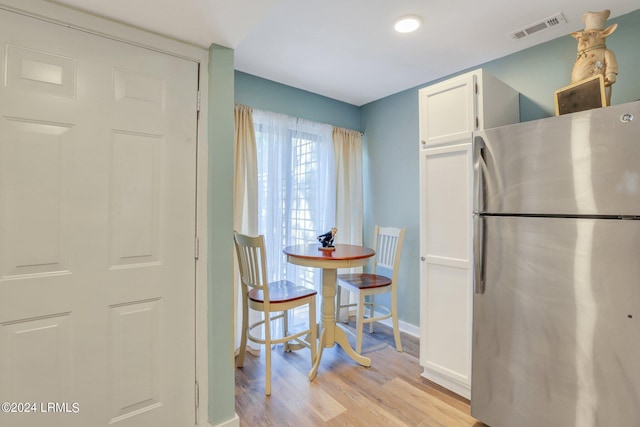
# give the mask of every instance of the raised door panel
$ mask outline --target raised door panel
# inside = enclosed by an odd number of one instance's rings
[[[17,427],[43,425],[58,427],[66,426],[67,419],[48,413],[48,402],[63,404],[72,402],[71,360],[70,313],[62,313],[54,315],[22,320],[0,324],[0,347],[3,353],[0,365],[0,390],[2,402],[11,402],[21,405],[22,409],[15,407],[0,415],[0,425]],[[78,410],[69,404],[65,409],[72,414]],[[24,414],[25,404],[28,410]],[[11,410],[17,410],[12,414]]]
[[[428,264],[425,269],[425,279],[428,284],[425,290],[425,304],[423,309],[426,320],[421,343],[421,364],[424,369],[423,376],[461,395],[466,398],[470,398],[471,370],[471,354],[472,332],[471,328],[472,300],[469,290],[470,270],[438,264]]]
[[[459,77],[424,88],[419,91],[419,117],[420,137],[423,148],[454,142],[463,139],[470,139],[476,127],[476,105],[475,86],[476,78],[475,74],[470,73]]]
[[[0,239],[1,278],[18,278],[26,275],[68,272],[70,268],[69,257],[69,183],[71,161],[72,125],[5,116],[0,118],[0,132],[4,135],[0,140]]]
[[[429,258],[438,259],[442,262],[450,262],[462,267],[469,267],[471,226],[471,183],[472,177],[471,156],[471,143],[465,143],[439,148],[429,149],[421,152],[421,190],[422,214],[425,236],[423,254]]]
[[[162,189],[162,163],[163,138],[158,135],[145,135],[119,131],[111,133],[110,192],[110,264],[112,268],[126,265],[155,263],[160,262],[160,243],[162,211],[160,210]]]
[[[150,301],[142,301],[110,307],[109,312],[110,370],[110,380],[111,424],[126,419],[136,412],[149,411],[162,405],[161,385],[162,379],[161,370],[162,366],[161,359],[163,352],[160,344],[161,310],[161,302],[158,298]]]

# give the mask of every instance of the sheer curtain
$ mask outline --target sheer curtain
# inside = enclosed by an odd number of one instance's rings
[[[317,242],[317,235],[330,229],[335,223],[335,173],[331,126],[270,112],[255,110],[253,115],[258,157],[258,188],[259,234],[264,234],[268,255],[268,272],[270,280],[286,279],[305,286],[319,289],[319,275],[317,270],[288,264],[282,250],[285,246]]]

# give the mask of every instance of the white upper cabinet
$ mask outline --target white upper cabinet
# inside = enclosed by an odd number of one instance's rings
[[[419,111],[420,143],[423,148],[456,142],[470,139],[474,131],[519,122],[519,93],[490,74],[482,70],[476,70],[419,90]]]

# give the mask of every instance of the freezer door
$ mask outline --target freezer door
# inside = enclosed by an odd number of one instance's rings
[[[474,152],[477,193],[475,210],[492,213],[521,214],[599,215],[640,215],[640,102],[631,103],[486,130],[476,134]]]
[[[471,415],[492,427],[539,427],[640,426],[640,264],[637,259],[640,252],[640,221],[591,219],[487,217],[480,219],[486,240],[484,246],[484,290],[474,295]]]

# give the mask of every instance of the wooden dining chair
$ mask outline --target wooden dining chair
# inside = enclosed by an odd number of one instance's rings
[[[405,228],[383,227],[376,226],[374,230],[374,249],[376,254],[373,260],[371,273],[347,274],[339,274],[337,280],[338,287],[336,292],[338,312],[341,308],[356,307],[356,353],[362,353],[362,336],[365,323],[369,323],[369,332],[373,334],[373,322],[392,318],[394,338],[397,351],[403,352],[398,324],[397,305],[397,281],[401,251],[405,232]],[[375,295],[391,292],[391,308],[375,303]],[[345,290],[357,294],[358,302],[341,304],[341,290]],[[391,277],[376,274],[376,270],[381,267],[391,271]],[[368,314],[365,318],[365,310],[368,309]]]
[[[266,395],[271,395],[271,345],[283,343],[285,351],[305,347],[310,349],[312,366],[316,358],[317,338],[316,313],[316,291],[305,287],[299,286],[287,280],[268,282],[264,239],[262,235],[255,237],[245,235],[234,232],[234,241],[236,249],[241,280],[243,309],[242,318],[242,330],[241,343],[236,362],[238,368],[243,367],[247,340],[265,345],[266,372],[265,391]],[[308,305],[308,328],[303,330],[289,331],[288,310]],[[263,319],[248,325],[248,316],[249,308],[263,313]],[[283,329],[281,336],[272,335],[272,322],[282,318]],[[260,326],[264,326],[264,338],[258,334]],[[293,340],[297,344],[289,344]]]

